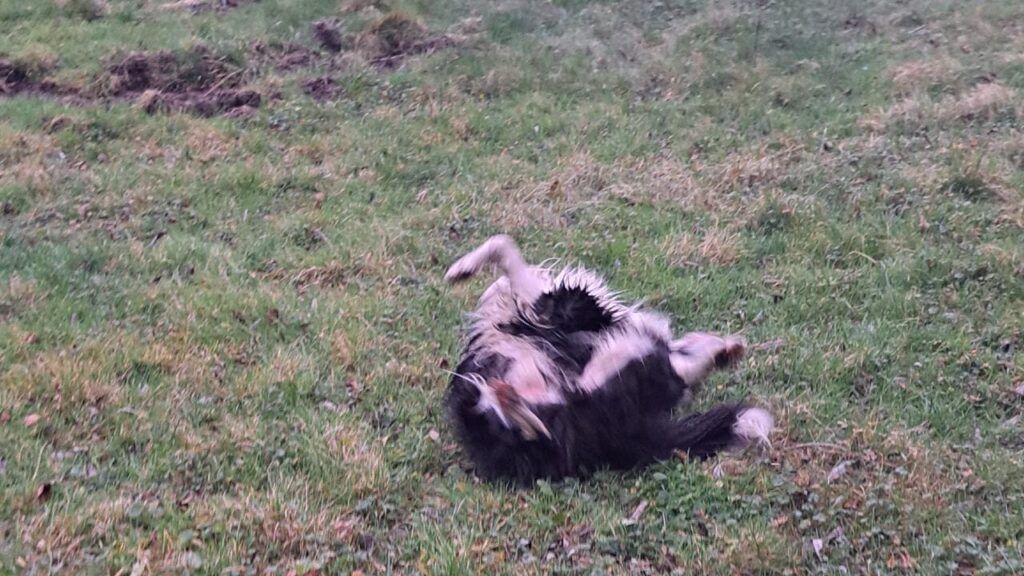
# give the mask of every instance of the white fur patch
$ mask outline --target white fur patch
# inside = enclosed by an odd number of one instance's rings
[[[671,324],[669,319],[665,316],[661,314],[647,310],[640,310],[638,305],[628,310],[630,311],[627,317],[628,322],[634,326],[638,331],[645,332],[667,342],[672,339]]]
[[[670,343],[671,354],[670,360],[675,372],[688,383],[692,385],[698,384],[704,380],[712,370],[716,369],[717,359],[720,355],[732,353],[736,358],[741,357],[743,353],[744,345],[742,338],[728,336],[724,338],[712,334],[697,332],[692,332],[677,340]]]
[[[752,442],[759,442],[770,446],[770,434],[774,428],[774,420],[771,414],[767,411],[761,408],[751,408],[741,413],[738,417],[732,428],[733,433],[747,441]]]
[[[710,370],[710,363],[707,358],[701,357],[696,357],[675,353],[670,354],[670,362],[675,373],[689,385],[693,386],[702,382],[707,376]]]
[[[644,357],[652,352],[655,347],[655,342],[651,335],[631,330],[614,332],[602,338],[597,344],[591,357],[577,383],[579,389],[587,392],[591,392],[600,388],[613,378],[631,362]]]
[[[466,376],[459,375],[459,377],[465,379],[476,387],[480,394],[476,409],[482,414],[489,412],[493,412],[507,429],[511,427],[499,403],[494,391],[489,387],[481,376],[477,374],[471,374]]]
[[[515,300],[524,307],[532,304],[543,292],[546,287],[544,281],[534,273],[535,268],[527,265],[513,239],[506,235],[498,235],[490,238],[479,247],[461,258],[450,267],[445,276],[446,281],[455,282],[473,276],[489,265],[496,265],[509,280],[510,289]]]

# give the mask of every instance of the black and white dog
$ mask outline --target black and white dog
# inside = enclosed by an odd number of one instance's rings
[[[540,478],[556,480],[571,476],[584,477],[601,468],[626,470],[669,458],[677,449],[699,459],[755,441],[767,442],[774,421],[767,411],[741,404],[717,406],[702,414],[677,417],[672,413],[677,406],[689,404],[702,381],[714,370],[729,367],[744,356],[742,339],[694,332],[674,340],[666,317],[621,302],[599,276],[581,268],[568,268],[556,274],[546,267],[527,265],[512,238],[497,235],[455,263],[445,275],[449,282],[465,280],[488,266],[496,266],[503,275],[484,292],[471,319],[461,360],[450,383],[446,404],[460,440],[481,478],[529,484]]]

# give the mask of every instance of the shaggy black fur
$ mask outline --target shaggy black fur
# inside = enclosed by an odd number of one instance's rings
[[[510,360],[485,350],[464,355],[450,384],[447,406],[460,440],[475,467],[476,474],[487,480],[509,480],[525,486],[540,478],[556,480],[571,476],[585,477],[600,469],[627,470],[669,458],[677,449],[697,458],[708,457],[738,442],[732,428],[745,405],[721,405],[705,413],[679,418],[672,415],[675,407],[688,402],[694,390],[672,369],[668,344],[662,343],[647,355],[633,359],[620,371],[594,392],[566,390],[563,403],[533,407],[533,411],[550,433],[550,438],[542,436],[529,440],[505,425],[493,411],[479,411],[480,391],[470,380],[472,374],[487,380],[503,378]],[[569,378],[578,376],[591,358],[593,337],[600,332],[619,329],[612,316],[584,291],[559,289],[543,295],[535,304],[532,318],[521,317],[499,327],[507,335],[525,339],[546,353]]]

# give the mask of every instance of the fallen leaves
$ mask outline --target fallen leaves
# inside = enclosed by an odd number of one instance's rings
[[[830,471],[827,476],[827,483],[830,484],[842,477],[847,473],[847,469],[850,462],[845,460],[835,465]]]
[[[649,502],[646,500],[641,500],[626,519],[623,520],[623,525],[632,525],[637,523],[643,515],[649,506]]]
[[[32,427],[36,425],[40,421],[41,417],[37,414],[33,414],[26,415],[23,420],[23,424],[27,427]]]
[[[46,482],[38,486],[35,497],[37,501],[43,503],[47,502],[50,498],[52,494],[52,483]]]

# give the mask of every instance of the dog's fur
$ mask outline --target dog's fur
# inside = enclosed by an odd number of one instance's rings
[[[773,423],[769,412],[741,404],[717,406],[702,414],[693,414],[680,418],[673,415],[676,406],[689,404],[700,384],[713,370],[727,367],[742,358],[744,345],[741,339],[694,332],[674,340],[666,317],[622,303],[598,276],[582,268],[569,268],[555,275],[549,268],[527,265],[511,237],[495,236],[451,266],[445,278],[451,282],[461,281],[492,265],[503,274],[483,294],[472,316],[462,357],[451,381],[446,403],[460,440],[481,478],[528,484],[540,478],[556,480],[571,476],[586,476],[600,468],[631,469],[670,457],[677,449],[699,459],[753,441],[767,442]]]

